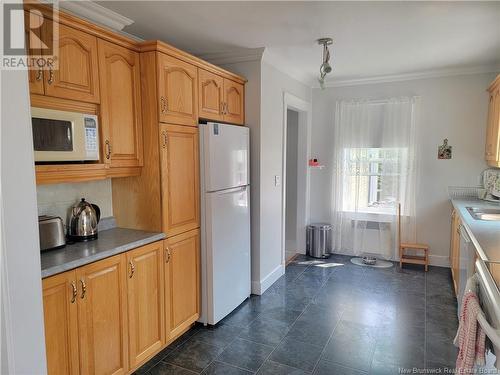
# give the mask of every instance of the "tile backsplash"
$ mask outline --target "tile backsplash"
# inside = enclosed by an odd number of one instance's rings
[[[51,215],[60,216],[66,224],[68,216],[69,209],[83,197],[90,203],[98,205],[101,211],[101,217],[109,217],[113,215],[112,202],[112,194],[111,179],[97,181],[76,183],[57,184],[41,185],[37,186],[38,215]]]

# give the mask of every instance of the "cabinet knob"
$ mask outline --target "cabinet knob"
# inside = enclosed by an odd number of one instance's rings
[[[53,83],[54,79],[54,72],[52,68],[50,68],[49,71],[49,76],[48,81],[47,81],[50,86]]]
[[[164,131],[162,131],[162,148],[166,148],[167,146],[167,133],[164,129]]]
[[[168,102],[166,98],[162,96],[160,99],[160,107],[161,113],[166,113],[166,112],[168,108]]]
[[[109,161],[111,154],[111,145],[108,139],[107,141],[106,139],[105,144],[105,151],[106,159],[108,159]]]
[[[86,284],[83,278],[81,279],[80,280],[80,281],[82,289],[81,296],[80,296],[82,300],[85,296],[86,292]]]
[[[165,255],[166,261],[164,262],[168,263],[169,263],[169,262],[171,258],[171,251],[169,247],[168,246],[165,250]]]
[[[132,261],[129,261],[130,269],[129,279],[130,278],[132,278],[135,272],[135,267]]]
[[[71,303],[75,303],[77,296],[77,289],[76,284],[73,280],[73,282],[71,282],[72,292],[72,296]]]

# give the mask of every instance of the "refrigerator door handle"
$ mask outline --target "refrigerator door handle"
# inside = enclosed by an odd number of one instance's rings
[[[215,192],[215,193],[222,194],[231,194],[237,192],[244,191],[247,189],[248,185],[243,185],[245,186],[242,186],[234,188],[221,190]]]

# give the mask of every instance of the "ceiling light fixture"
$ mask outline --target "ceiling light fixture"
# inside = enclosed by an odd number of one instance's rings
[[[327,74],[331,72],[332,71],[332,67],[329,62],[330,58],[330,52],[328,48],[328,46],[333,44],[333,42],[332,38],[321,38],[317,40],[318,44],[323,46],[323,58],[322,63],[320,67],[320,74],[318,80],[319,83],[321,88],[324,89],[325,78]]]

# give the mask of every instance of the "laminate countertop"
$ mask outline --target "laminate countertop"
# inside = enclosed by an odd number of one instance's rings
[[[479,256],[482,260],[494,262],[500,261],[500,221],[487,221],[474,219],[467,210],[466,207],[475,207],[500,209],[500,204],[489,202],[475,198],[452,198],[452,203],[458,213],[459,213],[462,223],[475,247]]]
[[[76,268],[102,259],[107,258],[150,243],[162,240],[166,237],[164,233],[147,232],[145,231],[120,228],[113,228],[98,232],[98,239],[86,242],[78,242],[66,245],[64,248],[45,251],[41,253],[41,258],[42,278],[44,278]]]

